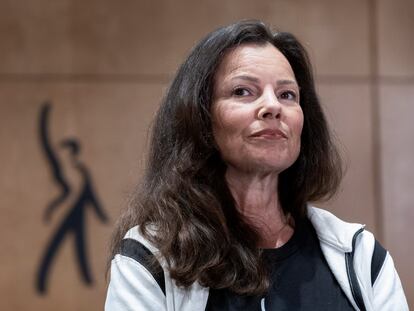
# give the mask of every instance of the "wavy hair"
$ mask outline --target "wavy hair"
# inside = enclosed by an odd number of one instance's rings
[[[283,211],[298,219],[306,216],[306,203],[332,196],[338,188],[342,175],[341,161],[332,139],[316,93],[311,66],[305,49],[292,34],[284,32],[272,33],[270,29],[260,21],[243,21],[219,29],[209,34],[195,46],[177,72],[161,104],[154,122],[145,174],[133,201],[118,221],[112,242],[112,256],[117,253],[122,238],[129,228],[138,225],[141,234],[158,248],[168,264],[171,276],[178,286],[187,287],[197,280],[203,286],[214,288],[228,288],[236,293],[253,295],[264,293],[269,285],[268,274],[258,244],[258,232],[239,213],[224,177],[226,166],[217,149],[212,132],[211,110],[215,73],[223,58],[229,50],[247,43],[261,45],[269,43],[276,47],[289,61],[300,88],[300,103],[304,116],[300,154],[295,163],[279,175],[278,192]]]

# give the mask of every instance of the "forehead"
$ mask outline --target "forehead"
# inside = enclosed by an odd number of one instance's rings
[[[264,71],[270,74],[280,75],[284,75],[288,78],[294,78],[294,73],[286,57],[275,47],[269,43],[261,45],[255,44],[244,44],[233,49],[226,53],[221,62],[216,73],[216,78],[230,78],[233,76],[243,73],[260,74]]]

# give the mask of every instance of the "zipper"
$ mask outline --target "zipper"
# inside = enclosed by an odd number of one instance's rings
[[[262,298],[261,301],[261,311],[266,311],[265,308],[265,298]]]
[[[360,311],[366,311],[365,305],[363,299],[361,291],[355,271],[354,266],[354,253],[356,240],[360,233],[361,234],[364,230],[364,228],[360,228],[354,235],[352,241],[352,251],[350,252],[345,253],[345,258],[347,274],[352,294],[353,297]]]

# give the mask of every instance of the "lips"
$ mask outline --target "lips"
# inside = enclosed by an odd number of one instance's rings
[[[279,129],[264,129],[253,133],[250,137],[255,138],[275,139],[287,139],[287,137],[286,133]]]

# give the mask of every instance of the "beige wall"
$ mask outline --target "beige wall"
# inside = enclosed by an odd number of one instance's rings
[[[340,0],[292,1],[277,0],[147,1],[97,1],[63,0],[14,1],[0,0],[0,223],[2,252],[0,258],[0,310],[70,310],[102,310],[106,285],[104,277],[107,242],[115,220],[139,176],[147,134],[147,128],[171,76],[194,43],[213,28],[244,18],[259,18],[280,29],[293,32],[305,43],[314,62],[319,91],[327,114],[342,146],[348,169],[341,191],[335,200],[322,204],[346,220],[366,223],[393,255],[411,305],[414,306],[414,271],[410,266],[414,253],[410,227],[414,217],[412,202],[414,198],[414,166],[410,164],[414,154],[414,124],[411,119],[414,112],[414,61],[412,55],[414,48],[414,3],[409,0],[380,1]],[[56,212],[47,224],[42,219],[46,205],[60,192],[53,181],[38,139],[38,117],[40,106],[46,100],[52,101],[51,122],[51,137],[55,147],[62,138],[76,136],[82,143],[81,159],[91,171],[96,191],[110,219],[110,224],[102,224],[90,210],[87,214],[87,239],[95,284],[91,287],[85,286],[80,279],[74,259],[74,251],[71,239],[66,240],[55,261],[52,271],[48,295],[40,298],[34,290],[35,273],[47,241],[65,215],[65,206]]]

